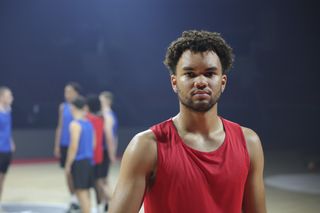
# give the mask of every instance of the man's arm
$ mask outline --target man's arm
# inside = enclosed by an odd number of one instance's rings
[[[12,137],[11,138],[11,151],[14,152],[16,151],[16,146],[14,141]]]
[[[104,130],[106,138],[106,142],[109,158],[113,164],[116,160],[116,142],[113,133],[112,129],[113,123],[114,122],[111,116],[110,115],[106,115],[104,119]]]
[[[243,128],[243,132],[246,140],[247,148],[249,153],[250,159],[250,168],[248,176],[246,183],[245,190],[243,206],[243,213],[266,213],[265,195],[264,186],[263,176],[264,162],[263,150],[262,149],[261,142],[257,134],[252,130],[247,128]]]
[[[55,138],[54,149],[54,156],[58,158],[60,158],[60,139],[61,135],[62,121],[63,105],[64,104],[60,104],[58,112],[58,124],[56,130]]]
[[[93,129],[93,139],[92,143],[93,141],[92,146],[92,147],[94,151],[97,145],[97,142],[96,131],[97,130]]]
[[[143,201],[143,197],[150,178],[155,169],[156,164],[157,152],[156,142],[153,134],[151,130],[147,130],[147,131],[140,133],[134,137],[126,149],[122,160],[118,182],[110,204],[110,213],[138,213],[140,208]]]
[[[66,173],[70,173],[71,169],[71,166],[75,158],[78,148],[80,137],[81,131],[81,127],[77,122],[73,121],[72,121],[69,128],[70,130],[70,144],[68,150],[67,157],[66,161],[65,168]]]

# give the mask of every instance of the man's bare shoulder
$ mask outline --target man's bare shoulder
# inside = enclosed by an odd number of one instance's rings
[[[246,141],[247,148],[251,158],[256,154],[254,153],[260,152],[260,151],[262,148],[260,139],[257,133],[251,129],[246,127],[241,127]]]
[[[134,137],[134,138],[145,141],[154,141],[155,143],[156,139],[155,136],[152,130],[151,129],[147,129],[147,130],[137,133]]]
[[[127,150],[129,150],[135,152],[142,152],[144,153],[149,151],[153,151],[153,149],[156,149],[156,139],[154,133],[153,134],[152,130],[149,129],[135,135],[128,145]]]
[[[142,170],[143,166],[146,170],[150,171],[153,168],[157,158],[157,148],[155,136],[151,130],[146,130],[135,135],[128,145],[124,153],[124,157],[125,159],[129,159],[128,163],[135,165],[139,165]]]
[[[71,121],[71,122],[69,126],[69,129],[73,131],[80,131],[82,128],[78,121],[75,120]]]
[[[243,133],[247,142],[248,143],[252,144],[253,143],[260,143],[260,139],[256,132],[249,128],[241,126]]]
[[[62,113],[64,109],[64,103],[63,102],[59,104],[59,108],[58,109],[60,113]]]
[[[120,173],[117,185],[111,201],[110,208],[110,212],[138,212],[140,208],[143,201],[143,196],[149,183],[150,178],[154,172],[156,160],[156,142],[154,134],[151,130],[146,130],[135,135],[128,145],[121,161]]]

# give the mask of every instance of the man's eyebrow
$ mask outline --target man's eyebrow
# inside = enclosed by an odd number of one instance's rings
[[[213,66],[208,68],[207,67],[206,71],[214,71],[218,69],[217,67]]]
[[[184,71],[190,71],[194,70],[194,68],[187,66],[186,66],[182,68]]]
[[[187,71],[194,71],[194,68],[189,66],[186,66],[182,68],[182,70]],[[213,67],[209,67],[205,70],[208,71],[216,71],[218,68],[215,66],[211,66]]]

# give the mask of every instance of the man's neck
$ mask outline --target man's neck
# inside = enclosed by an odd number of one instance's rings
[[[112,106],[106,105],[104,106],[103,107],[103,111],[111,111],[112,110],[111,107]]]
[[[217,103],[216,105],[206,112],[197,112],[190,109],[182,105],[180,107],[180,112],[174,119],[175,124],[180,131],[187,132],[199,133],[201,134],[208,135],[212,132],[220,128],[221,126],[221,121],[217,114]]]
[[[79,111],[77,112],[75,112],[74,115],[74,119],[76,120],[80,120],[85,118],[85,112]]]
[[[0,111],[4,112],[5,111],[9,111],[10,110],[10,106],[5,105],[7,104],[0,103]]]

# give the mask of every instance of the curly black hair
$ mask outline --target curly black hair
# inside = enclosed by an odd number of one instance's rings
[[[182,54],[187,50],[189,50],[195,53],[202,52],[211,51],[215,52],[218,56],[222,65],[222,70],[223,74],[227,74],[232,66],[234,58],[233,54],[232,49],[225,41],[218,32],[199,31],[195,30],[191,30],[189,31],[184,31],[181,37],[171,43],[167,50],[165,58],[164,63],[170,71],[170,74],[176,74],[176,66]]]

